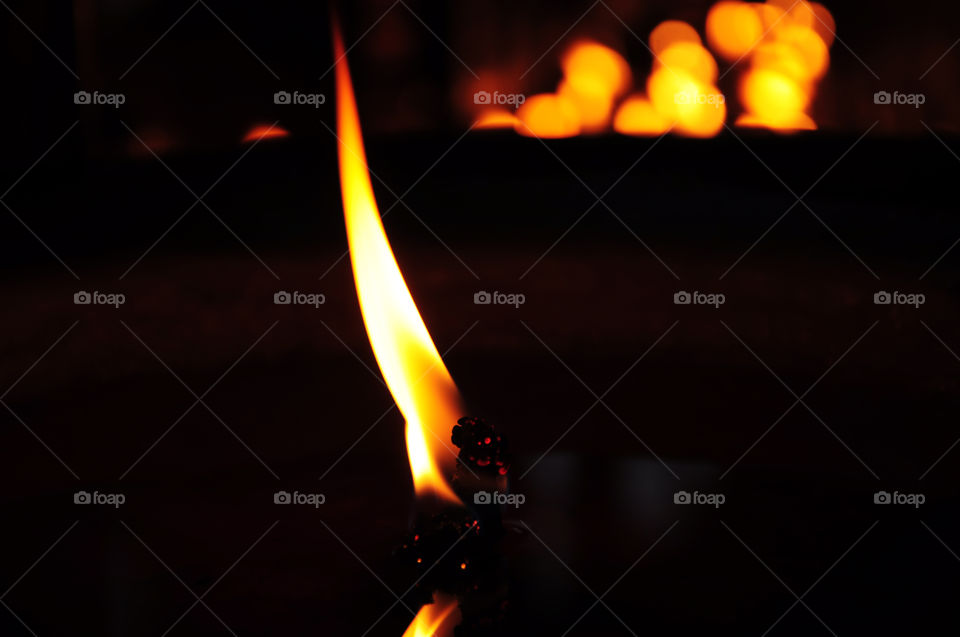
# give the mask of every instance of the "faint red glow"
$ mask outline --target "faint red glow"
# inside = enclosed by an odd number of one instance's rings
[[[243,139],[244,143],[267,139],[282,138],[288,137],[291,134],[285,129],[276,125],[257,125],[250,129]]]

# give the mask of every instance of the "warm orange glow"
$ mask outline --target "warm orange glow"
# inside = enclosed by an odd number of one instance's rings
[[[817,130],[817,126],[814,120],[809,116],[804,113],[797,113],[792,118],[778,117],[777,121],[766,121],[755,115],[746,113],[739,116],[734,124],[739,127],[750,128],[766,128],[788,133],[792,131],[811,130]]]
[[[718,69],[716,62],[710,52],[701,45],[688,42],[680,42],[670,46],[660,53],[655,63],[655,68],[664,68],[679,74],[685,72],[701,82],[712,85],[717,79]]]
[[[796,25],[806,28],[813,28],[816,19],[814,9],[808,1],[804,0],[768,0],[768,4],[777,8],[786,13],[783,20],[778,24],[777,29],[781,26]]]
[[[267,139],[288,137],[290,133],[286,130],[276,125],[259,125],[252,128],[244,137],[243,142],[249,142]]]
[[[735,62],[748,54],[761,40],[764,34],[764,26],[755,5],[744,2],[725,2],[716,3],[709,11],[706,23],[706,32],[709,45],[720,57],[730,62]]]
[[[524,135],[545,138],[560,138],[576,136],[581,132],[581,121],[579,112],[575,104],[568,98],[554,94],[539,94],[527,99],[517,112],[519,122],[516,127],[517,132]]]
[[[455,627],[461,622],[461,615],[456,598],[437,591],[434,595],[434,602],[423,606],[407,629],[403,634],[403,637],[449,637],[453,635]]]
[[[343,204],[352,267],[364,323],[376,360],[390,392],[406,422],[406,446],[415,489],[419,497],[430,494],[451,502],[460,502],[444,477],[451,474],[455,465],[455,455],[443,445],[457,421],[464,413],[459,393],[433,342],[404,281],[383,227],[371,184],[353,88],[340,33],[334,32],[336,67],[338,151]]]
[[[804,77],[808,79],[818,79],[824,75],[829,65],[829,50],[822,38],[812,29],[796,26],[790,26],[778,31],[775,44],[781,44],[792,48],[802,61]]]
[[[816,129],[816,124],[807,112],[816,92],[816,84],[826,73],[830,64],[829,47],[832,42],[835,23],[829,11],[822,5],[801,0],[768,0],[762,4],[750,4],[760,19],[765,34],[760,43],[750,49],[752,68],[742,77],[739,93],[746,111],[737,119],[737,126],[762,127],[783,131]],[[722,25],[718,19],[715,26],[718,31],[717,42],[730,36],[731,23],[722,34]],[[721,2],[711,13],[723,5],[743,5],[743,3]],[[722,47],[724,43],[717,44],[711,38],[711,45]]]
[[[578,91],[573,83],[566,79],[561,82],[557,92],[560,97],[567,99],[574,105],[577,110],[583,132],[596,132],[608,128],[613,109],[613,96],[600,93],[590,93]]]
[[[518,125],[519,120],[512,112],[505,109],[497,109],[491,108],[482,112],[479,118],[475,122],[474,129],[492,129],[513,128]]]
[[[836,23],[831,13],[824,5],[817,3],[811,3],[815,18],[813,28],[825,43],[828,48],[832,46],[835,38]]]
[[[768,3],[757,4],[752,2],[751,5],[757,12],[760,17],[763,27],[763,32],[769,34],[782,24],[789,24],[788,18],[785,14],[785,9]]]
[[[654,72],[648,80],[648,93],[654,107],[662,117],[675,121],[675,130],[680,134],[696,137],[713,137],[721,131],[727,114],[724,96],[714,87],[699,81],[691,75],[663,68]]]
[[[801,85],[787,75],[771,70],[758,69],[749,71],[743,82],[741,96],[748,113],[755,117],[754,121],[764,122],[771,128],[793,129],[800,116],[803,115],[810,102],[810,96]]]
[[[564,55],[561,63],[565,79],[571,90],[579,94],[589,96],[605,96],[611,98],[621,94],[628,89],[631,81],[631,72],[628,64],[620,54],[606,46],[593,42],[586,41],[574,44]]]
[[[562,63],[564,78],[556,91],[561,101],[548,106],[545,102],[536,107],[543,110],[534,118],[534,124],[540,126],[544,122],[550,122],[538,136],[545,137],[567,136],[566,131],[573,131],[572,118],[565,114],[567,103],[573,106],[580,131],[589,133],[602,131],[608,128],[612,116],[615,99],[630,87],[631,72],[627,63],[621,55],[608,47],[594,42],[582,41],[571,46],[563,56]],[[528,123],[531,129],[537,130],[536,126]]]
[[[675,129],[679,134],[696,137],[714,137],[722,129],[726,116],[725,98],[713,84],[716,80],[718,71],[716,62],[710,52],[700,45],[692,42],[679,42],[671,45],[661,52],[654,65],[654,70],[647,82],[647,91],[652,105],[662,119],[675,124]]]
[[[562,59],[563,78],[554,92],[531,97],[513,115],[486,113],[475,124],[481,128],[502,128],[512,125],[520,134],[546,138],[561,138],[612,130],[627,135],[650,136],[672,131],[684,136],[708,137],[718,134],[727,119],[727,104],[717,85],[721,83],[717,59],[727,63],[723,76],[735,69],[740,77],[739,93],[744,111],[737,116],[737,125],[787,131],[818,128],[809,112],[820,81],[828,71],[836,23],[830,11],[821,3],[804,0],[719,0],[707,11],[704,39],[690,23],[677,20],[662,21],[649,35],[649,49],[654,53],[653,67],[646,81],[646,94],[627,95],[633,80],[627,61],[616,51],[593,41],[578,41],[567,50]]]
[[[674,20],[670,20],[660,23],[651,33],[649,39],[649,46],[655,55],[657,55],[670,46],[676,43],[683,42],[690,42],[698,45],[702,43],[700,36],[694,28],[686,22]]]
[[[667,132],[671,126],[671,121],[661,115],[654,107],[648,98],[641,96],[632,96],[625,100],[620,106],[614,119],[614,130],[622,134],[638,136],[658,136]]]

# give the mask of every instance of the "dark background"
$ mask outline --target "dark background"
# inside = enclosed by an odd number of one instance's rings
[[[370,160],[384,224],[413,295],[470,408],[504,428],[516,453],[512,489],[527,496],[522,508],[507,513],[526,533],[509,541],[505,584],[512,614],[501,634],[563,634],[610,587],[610,592],[568,634],[702,634],[770,635],[956,633],[960,537],[957,488],[958,255],[951,250],[960,235],[956,201],[957,48],[919,79],[956,40],[957,8],[830,2],[840,38],[814,111],[822,131],[786,137],[735,129],[710,140],[644,140],[605,136],[549,142],[468,130],[476,87],[551,91],[563,42],[583,34],[618,46],[642,77],[650,56],[611,11],[643,38],[662,18],[686,18],[700,29],[708,3],[598,3],[523,82],[516,80],[591,4],[409,3],[371,3],[341,8]],[[414,581],[391,560],[413,507],[401,423],[367,344],[348,263],[337,179],[327,5],[208,3],[191,3],[49,2],[9,3],[4,42],[10,64],[0,237],[4,305],[0,370],[4,530],[0,556],[0,634],[145,634],[168,634],[401,635],[411,616],[399,604],[373,625]],[[276,90],[319,91],[329,98],[320,110],[273,105]],[[124,107],[78,107],[71,96],[79,89],[125,93]],[[926,93],[923,109],[874,106],[876,90]],[[320,510],[272,504],[278,489],[326,494]],[[721,309],[673,305],[677,290],[725,293]],[[473,305],[477,290],[523,293],[528,301],[520,308]],[[239,142],[252,125],[278,121],[292,136],[252,145]],[[676,490],[724,493],[720,510],[672,503]],[[73,305],[77,290],[124,293],[122,308]],[[874,306],[879,290],[926,294],[922,308]],[[321,308],[273,305],[277,290],[324,293]],[[121,509],[72,504],[78,490],[125,494]],[[922,508],[873,505],[879,490],[925,494]]]

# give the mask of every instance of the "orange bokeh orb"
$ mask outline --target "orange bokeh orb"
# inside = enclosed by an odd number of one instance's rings
[[[748,54],[764,37],[764,26],[760,14],[753,5],[743,2],[725,2],[716,3],[709,11],[706,24],[707,39],[710,46],[720,57],[730,62],[736,62]]]
[[[712,84],[716,81],[718,70],[717,64],[710,52],[701,45],[688,42],[680,42],[672,45],[660,53],[655,63],[655,68],[670,71],[679,74],[687,73],[703,83]]]
[[[672,122],[658,112],[649,99],[643,96],[638,95],[627,98],[619,107],[614,118],[613,129],[621,134],[637,136],[658,136],[667,132],[672,127]]]
[[[538,94],[527,99],[517,112],[518,121],[514,129],[522,135],[546,138],[560,138],[576,136],[581,132],[581,119],[576,105],[569,99],[556,94]]]
[[[700,36],[694,28],[689,24],[685,22],[676,20],[669,20],[661,23],[652,31],[649,37],[649,45],[655,56],[658,55],[667,48],[675,43],[684,42],[689,42],[698,45],[702,43]]]

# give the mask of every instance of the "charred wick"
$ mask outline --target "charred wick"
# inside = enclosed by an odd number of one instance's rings
[[[506,438],[482,418],[462,417],[452,429],[451,441],[460,451],[451,485],[465,506],[448,506],[433,512],[420,512],[415,515],[413,527],[395,554],[399,564],[405,571],[413,571],[419,579],[411,594],[410,602],[420,605],[431,602],[433,592],[439,590],[457,595],[463,620],[455,632],[457,637],[495,635],[509,608],[509,590],[504,543],[507,538],[500,512],[501,506],[489,494],[507,491],[510,460]]]

